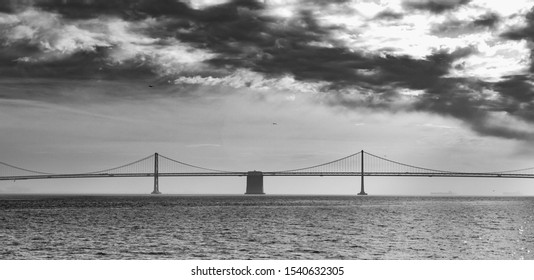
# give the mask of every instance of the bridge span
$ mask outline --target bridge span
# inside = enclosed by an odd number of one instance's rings
[[[534,178],[534,167],[512,170],[489,172],[460,172],[432,169],[401,163],[363,151],[329,162],[302,168],[276,171],[229,171],[206,168],[175,160],[157,153],[133,162],[116,167],[103,170],[81,173],[50,173],[31,170],[0,162],[0,180],[24,180],[47,179],[133,177],[154,177],[154,184],[152,194],[161,194],[159,187],[159,177],[199,177],[232,176],[246,177],[246,194],[264,194],[263,176],[347,176],[360,177],[360,191],[357,195],[367,195],[364,188],[364,177],[369,176],[426,177],[462,177],[485,178]]]

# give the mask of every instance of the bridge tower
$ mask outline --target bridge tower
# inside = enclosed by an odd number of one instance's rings
[[[150,194],[161,194],[161,192],[159,190],[159,185],[158,178],[159,180],[158,167],[158,153],[155,153],[154,156],[154,189],[152,193]]]
[[[367,195],[364,190],[364,152],[362,149],[361,154],[361,189],[360,193],[357,194],[359,195]]]
[[[247,171],[247,176],[246,195],[253,194],[265,194],[263,190],[263,172],[259,171],[249,171],[248,173]]]

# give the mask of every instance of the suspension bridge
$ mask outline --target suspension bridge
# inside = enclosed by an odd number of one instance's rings
[[[411,165],[388,159],[363,151],[358,152],[342,158],[321,164],[295,169],[275,171],[230,171],[207,168],[179,161],[156,153],[146,157],[120,166],[97,171],[81,173],[50,173],[32,170],[5,163],[0,161],[0,180],[62,179],[67,178],[92,178],[115,177],[154,177],[154,185],[152,194],[161,194],[159,187],[159,177],[184,177],[235,176],[246,177],[246,194],[264,194],[263,176],[352,176],[359,177],[361,182],[359,195],[366,195],[364,187],[364,177],[369,176],[400,176],[423,177],[475,177],[498,178],[534,178],[534,167],[512,170],[489,172],[459,172],[433,169]]]

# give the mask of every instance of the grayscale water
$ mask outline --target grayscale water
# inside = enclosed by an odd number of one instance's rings
[[[112,196],[26,196],[4,195],[0,197],[0,259],[418,259],[534,259],[534,197],[405,197],[383,196]]]

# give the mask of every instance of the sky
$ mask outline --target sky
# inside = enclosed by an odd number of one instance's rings
[[[507,170],[534,166],[534,61],[534,9],[531,0],[494,1],[470,0],[346,0],[326,1],[312,0],[266,1],[192,0],[9,0],[0,2],[0,161],[29,169],[54,173],[88,172],[121,165],[155,153],[203,167],[236,171],[293,169],[328,162],[363,150],[404,163],[437,169],[469,172]],[[500,195],[507,193],[534,195],[534,186],[529,179],[367,178],[366,191],[371,194],[420,195],[444,191],[467,195]],[[151,179],[83,179],[0,182],[0,193],[149,193],[152,189]],[[359,192],[359,178],[266,177],[265,192],[272,194],[354,194]],[[162,178],[159,189],[164,193],[191,194],[242,194],[245,189],[245,178]]]

